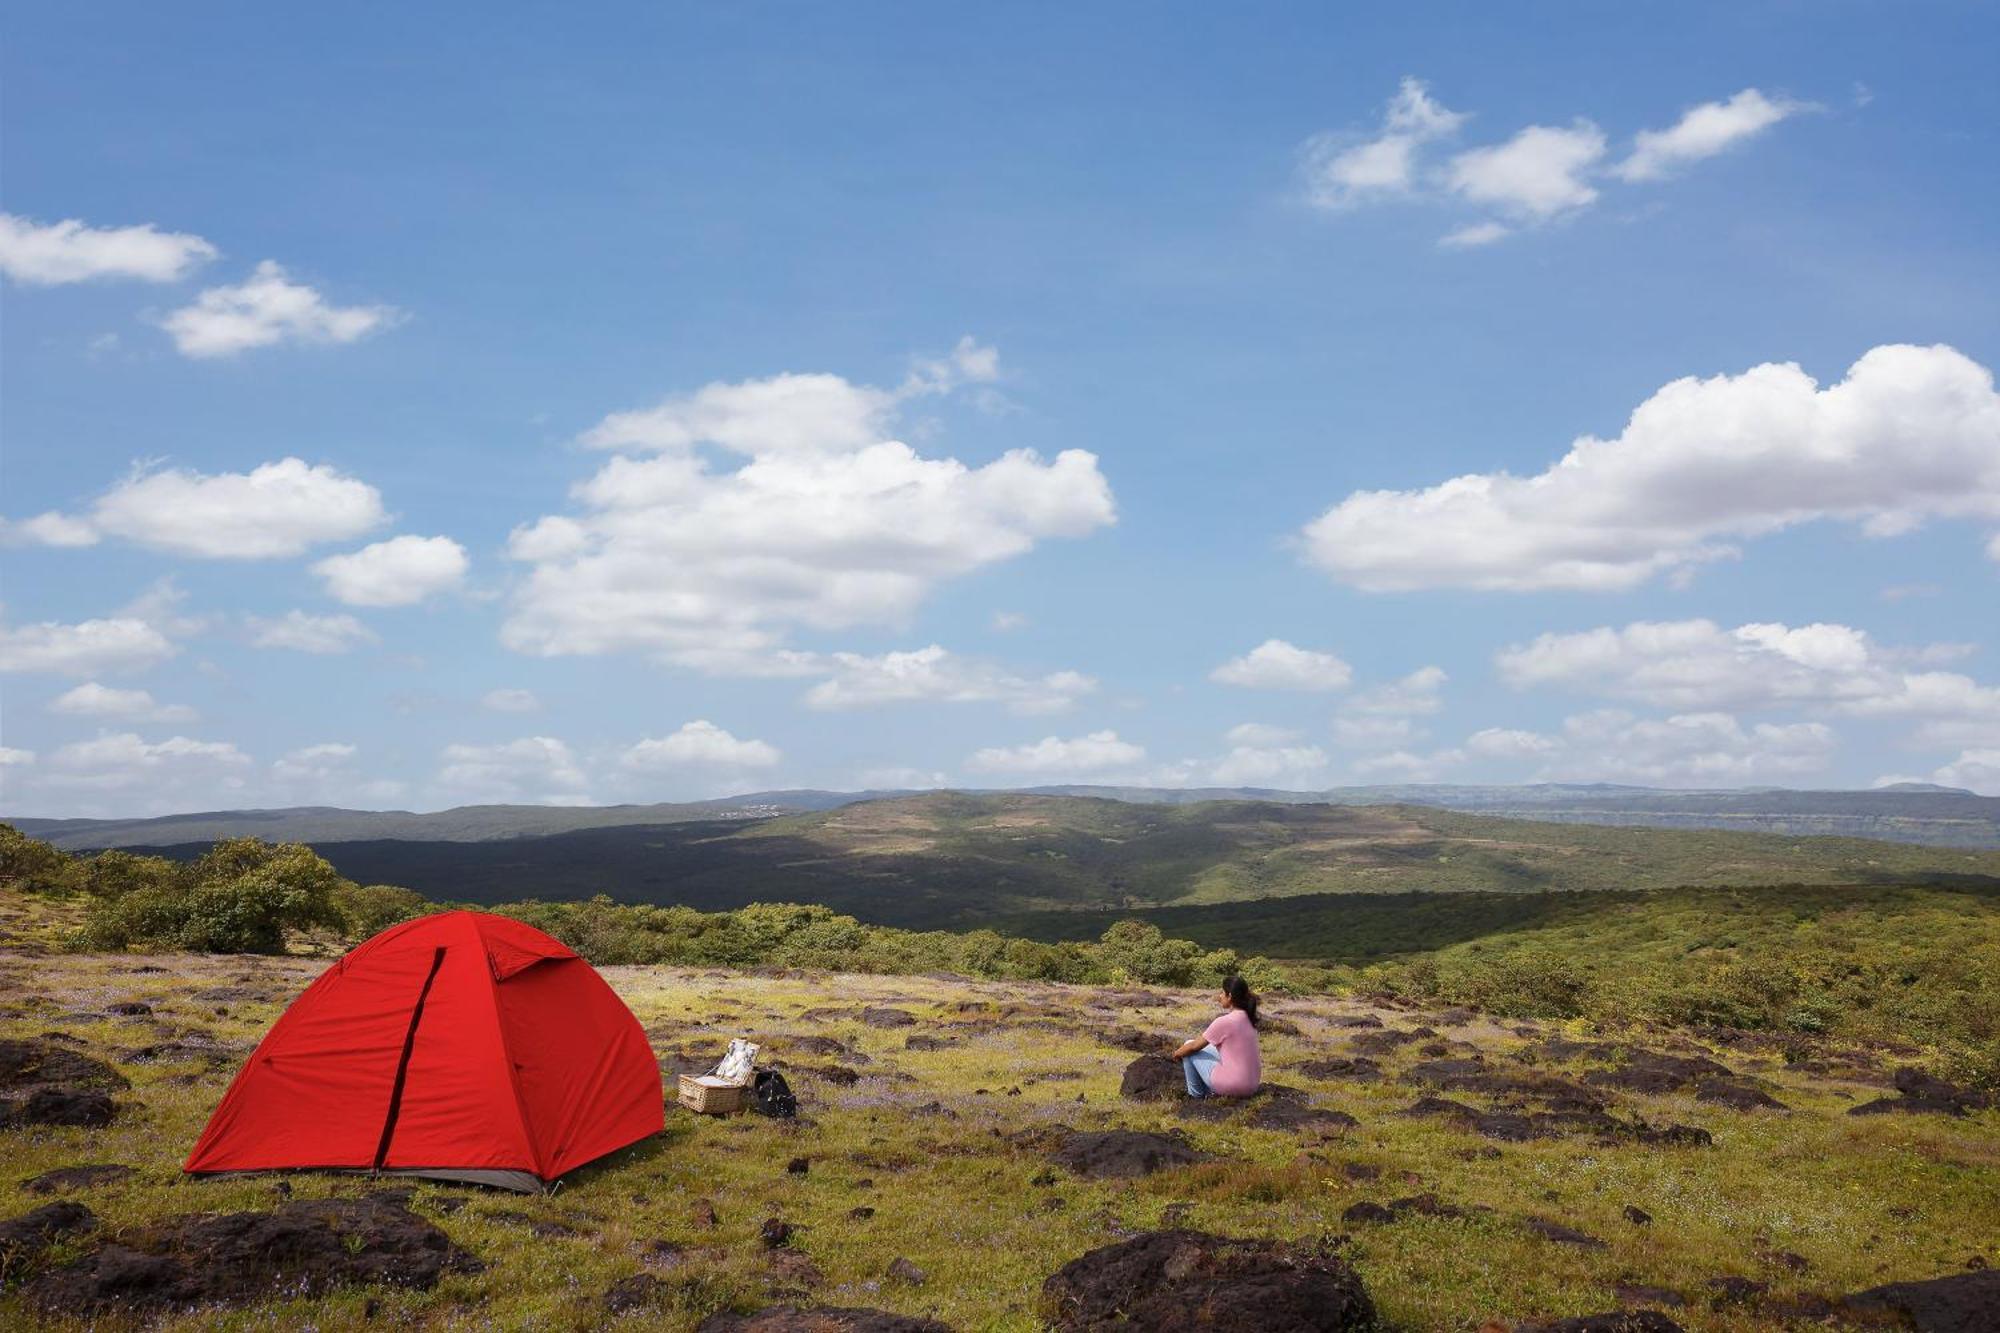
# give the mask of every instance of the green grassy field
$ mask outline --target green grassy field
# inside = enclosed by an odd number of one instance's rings
[[[1848,1117],[1902,1058],[1872,1043],[1800,1038],[1819,1064],[1770,1043],[1718,1048],[1666,1031],[1588,1024],[1473,1021],[1439,1028],[1444,1048],[1512,1069],[1521,1052],[1551,1034],[1641,1040],[1656,1048],[1708,1051],[1794,1108],[1788,1113],[1730,1111],[1686,1097],[1620,1094],[1620,1113],[1708,1128],[1713,1148],[1668,1148],[1575,1139],[1495,1144],[1442,1120],[1398,1116],[1421,1091],[1403,1072],[1425,1054],[1414,1045],[1382,1058],[1378,1083],[1307,1076],[1300,1062],[1348,1052],[1353,1035],[1333,1022],[1373,1014],[1395,1029],[1440,1017],[1324,995],[1278,1001],[1271,1012],[1298,1028],[1266,1037],[1267,1075],[1357,1119],[1358,1127],[1324,1143],[1292,1132],[1183,1121],[1167,1106],[1120,1099],[1118,1077],[1131,1054],[1104,1041],[1122,1027],[1178,1038],[1213,1012],[1201,992],[1166,992],[1167,1006],[1125,989],[823,973],[767,977],[677,968],[606,968],[668,1066],[712,1060],[731,1035],[753,1035],[792,1076],[804,1117],[792,1125],[749,1116],[712,1121],[671,1110],[666,1134],[578,1174],[554,1197],[526,1198],[425,1183],[412,1205],[488,1266],[425,1292],[373,1289],[170,1319],[168,1328],[307,1328],[359,1322],[369,1301],[387,1326],[585,1329],[608,1322],[602,1294],[614,1281],[646,1270],[657,1241],[676,1249],[651,1326],[689,1329],[705,1312],[786,1298],[932,1314],[961,1329],[1035,1330],[1040,1281],[1068,1259],[1168,1217],[1221,1234],[1309,1239],[1346,1231],[1349,1255],[1391,1328],[1448,1330],[1615,1308],[1619,1283],[1667,1287],[1690,1300],[1672,1316],[1694,1331],[1778,1327],[1782,1302],[1962,1270],[2000,1237],[2000,1115]],[[14,1178],[89,1161],[133,1164],[138,1176],[80,1194],[110,1234],[190,1213],[271,1207],[280,1182],[267,1177],[189,1184],[176,1169],[240,1058],[323,961],[194,956],[39,956],[15,902],[13,949],[0,957],[0,1037],[66,1031],[118,1065],[134,1084],[110,1129],[9,1130],[4,1148]],[[1055,1125],[1182,1130],[1216,1161],[1127,1182],[1079,1179],[1006,1136]],[[1341,1222],[1347,1206],[1429,1192],[1480,1214],[1361,1227]],[[158,1064],[121,1062],[119,1054],[167,1035],[221,1045],[217,1058]],[[807,1010],[893,1004],[918,1017],[918,1027],[891,1032]],[[1734,1275],[1771,1284],[1756,1303],[1711,1308],[1708,1279]],[[286,1181],[298,1197],[365,1193],[365,1179],[305,1174]],[[1553,1218],[1605,1242],[1601,1249],[1555,1244],[1526,1230],[1527,1217]],[[793,1249],[773,1255],[755,1237],[772,1215],[802,1227]],[[0,1295],[0,1324],[61,1326]],[[830,1059],[801,1051],[797,1036],[836,1039],[853,1054]],[[194,996],[208,986],[233,986],[255,997],[219,1005]],[[843,1087],[812,1071],[835,1062],[857,1069],[860,1081]],[[134,998],[154,1006],[143,1018],[109,1017],[105,1006]],[[920,1287],[885,1276],[898,1257],[927,1273]],[[942,1050],[905,1050],[907,1030],[946,1037]],[[94,1238],[62,1244],[48,1262],[75,1256]],[[1628,1203],[1653,1216],[1645,1227],[1624,1219]],[[717,1225],[697,1220],[699,1200],[713,1202]]]

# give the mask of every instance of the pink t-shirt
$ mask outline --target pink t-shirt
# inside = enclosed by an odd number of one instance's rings
[[[1249,1096],[1257,1091],[1261,1082],[1261,1061],[1256,1028],[1243,1010],[1231,1008],[1211,1022],[1201,1035],[1218,1053],[1220,1061],[1208,1079],[1210,1091],[1216,1095],[1234,1097]]]

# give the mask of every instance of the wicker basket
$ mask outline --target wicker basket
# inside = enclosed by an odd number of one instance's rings
[[[744,1110],[747,1089],[743,1086],[706,1081],[712,1076],[698,1076],[682,1074],[678,1079],[678,1100],[681,1105],[699,1114],[724,1115]]]

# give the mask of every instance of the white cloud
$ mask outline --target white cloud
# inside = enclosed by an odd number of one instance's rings
[[[1352,668],[1333,653],[1301,648],[1281,639],[1272,638],[1242,656],[1221,665],[1210,673],[1210,680],[1246,688],[1323,692],[1344,689],[1352,682]]]
[[[768,768],[780,762],[782,753],[774,746],[758,739],[739,739],[726,730],[706,720],[697,720],[685,724],[667,737],[642,739],[624,752],[620,761],[627,768],[653,770],[693,767]]]
[[[1736,553],[1728,543],[1814,520],[1856,521],[1871,536],[1896,536],[1932,518],[2000,519],[2000,403],[1989,371],[1949,347],[1875,347],[1854,364],[1843,381],[1823,390],[1795,364],[1764,364],[1740,375],[1674,381],[1646,400],[1613,439],[1579,438],[1559,463],[1531,479],[1499,473],[1465,475],[1425,490],[1356,492],[1308,525],[1303,534],[1307,559],[1343,583],[1378,592],[1454,586],[1486,590],[1617,590]]]
[[[158,743],[148,743],[133,733],[115,733],[61,747],[50,756],[48,781],[53,785],[109,791],[126,791],[148,786],[157,796],[186,810],[190,795],[175,796],[177,783],[190,783],[195,791],[214,790],[218,782],[230,791],[242,787],[242,781],[233,775],[252,766],[250,758],[230,742],[204,742],[179,735]]]
[[[1244,728],[1236,728],[1230,735],[1232,747],[1210,770],[1209,780],[1215,785],[1296,788],[1324,785],[1328,761],[1325,752],[1317,746],[1248,741],[1237,738]]]
[[[1404,749],[1357,759],[1351,766],[1355,777],[1393,783],[1425,783],[1434,781],[1444,773],[1463,764],[1465,757],[1462,751],[1455,749],[1444,749],[1421,755]]]
[[[1502,144],[1469,150],[1454,157],[1446,170],[1449,187],[1466,199],[1534,222],[1595,203],[1599,192],[1586,180],[1606,152],[1604,132],[1588,120],[1578,119],[1571,127],[1528,126]]]
[[[1418,184],[1419,153],[1424,145],[1452,134],[1468,117],[1449,110],[1431,98],[1423,82],[1407,76],[1385,109],[1381,131],[1372,138],[1359,138],[1351,134],[1320,134],[1307,141],[1301,153],[1300,173],[1310,203],[1324,209],[1343,209],[1362,202],[1409,194]]]
[[[1428,664],[1388,684],[1365,690],[1342,704],[1343,711],[1352,714],[1398,716],[1435,714],[1442,706],[1440,691],[1449,678],[1443,668]]]
[[[0,672],[43,673],[76,676],[92,676],[143,671],[169,658],[178,650],[159,628],[138,617],[121,616],[69,624],[49,622],[17,626],[0,625]]]
[[[1388,715],[1342,716],[1333,718],[1332,729],[1334,743],[1343,749],[1358,750],[1405,749],[1424,734],[1406,716]]]
[[[1006,611],[995,611],[991,616],[990,625],[993,630],[1001,633],[1012,632],[1026,627],[1029,623],[1029,617],[1022,613]]]
[[[539,698],[530,690],[519,688],[496,688],[486,693],[481,700],[481,705],[490,711],[513,714],[527,713],[540,711],[543,706]]]
[[[1512,234],[1512,229],[1505,224],[1490,220],[1484,222],[1469,224],[1453,231],[1440,238],[1439,245],[1449,248],[1477,248],[1495,243]]]
[[[314,780],[324,778],[345,767],[358,753],[358,746],[342,742],[327,742],[304,747],[289,752],[272,765],[274,775],[285,780]]]
[[[1673,126],[1664,130],[1639,132],[1632,154],[1612,169],[1613,174],[1629,182],[1659,180],[1685,165],[1715,156],[1747,141],[1807,107],[1794,101],[1768,98],[1756,88],[1746,88],[1724,101],[1712,101],[1690,108]]]
[[[2000,795],[2000,747],[1965,750],[1953,761],[1937,769],[1932,779],[1940,784],[1967,788],[1985,795]]]
[[[1836,747],[1837,739],[1831,728],[1817,722],[1783,724],[1759,723],[1747,728],[1735,717],[1721,713],[1680,714],[1661,719],[1639,719],[1619,710],[1604,710],[1566,718],[1561,750],[1550,759],[1547,770],[1553,775],[1592,779],[1730,785],[1792,777],[1824,771]]]
[[[1534,732],[1520,729],[1486,728],[1472,734],[1466,741],[1463,748],[1469,753],[1482,758],[1505,759],[1529,759],[1546,755],[1559,749],[1561,744],[1557,739]]]
[[[406,785],[398,780],[366,778],[354,766],[360,752],[357,746],[344,742],[326,742],[294,749],[272,764],[269,773],[284,801],[374,806],[406,796]]]
[[[899,702],[1000,703],[1017,713],[1027,715],[1060,712],[1097,687],[1094,679],[1071,670],[1030,678],[994,664],[959,656],[935,643],[922,649],[871,656],[843,652],[816,659],[812,669],[830,671],[831,677],[810,688],[804,698],[809,707],[824,710],[844,710]]]
[[[867,769],[858,774],[856,781],[861,790],[881,791],[886,790],[931,790],[949,786],[949,777],[945,772],[904,766]]]
[[[204,289],[192,304],[169,313],[161,322],[183,355],[195,358],[230,357],[250,349],[288,341],[306,344],[347,344],[394,323],[402,317],[393,307],[383,305],[343,307],[330,306],[314,287],[291,281],[284,268],[272,260],[261,261],[251,278],[240,285]]]
[[[1092,453],[1068,449],[1047,463],[1031,450],[1015,449],[982,466],[929,458],[886,436],[898,402],[936,388],[920,375],[899,390],[873,389],[830,375],[785,375],[730,385],[716,384],[645,411],[612,415],[583,438],[597,447],[654,451],[654,457],[616,457],[574,490],[581,514],[548,516],[514,531],[509,554],[531,566],[502,632],[508,647],[545,656],[641,651],[658,659],[724,674],[800,673],[782,654],[787,633],[799,625],[819,630],[902,625],[937,584],[1025,553],[1045,538],[1080,537],[1115,521],[1112,495]],[[983,371],[985,357],[976,350],[953,358],[962,378]],[[742,458],[731,471],[705,445]]]
[[[327,465],[312,465],[290,456],[243,473],[207,475],[181,469],[137,470],[100,497],[85,518],[49,513],[8,526],[9,536],[56,546],[90,545],[101,536],[119,537],[150,548],[188,556],[247,559],[297,556],[315,544],[354,537],[383,522],[385,515],[378,490]]]
[[[329,593],[337,600],[350,605],[379,607],[411,605],[461,585],[470,562],[463,546],[448,537],[421,537],[405,535],[374,543],[355,552],[327,557],[312,565],[313,571],[325,581]]]
[[[19,767],[30,766],[36,762],[35,752],[20,748],[0,746],[0,768]]]
[[[1232,727],[1225,735],[1225,740],[1233,746],[1272,747],[1286,745],[1300,740],[1299,733],[1290,729],[1259,723],[1245,723]]]
[[[444,789],[468,800],[503,803],[586,804],[587,778],[568,746],[560,739],[538,736],[492,745],[456,744],[445,747],[438,783]]]
[[[94,545],[101,539],[94,525],[85,520],[51,511],[27,519],[15,521],[0,520],[0,539],[11,545],[35,545],[60,548],[79,548]]]
[[[983,748],[972,755],[965,766],[972,771],[1054,775],[1100,775],[1145,759],[1144,747],[1121,740],[1114,730],[1105,730],[1073,738],[1046,737],[1039,741],[1014,747]]]
[[[49,711],[60,715],[175,724],[195,719],[195,710],[184,705],[162,705],[157,703],[148,691],[137,689],[117,689],[92,681],[77,686],[59,696],[49,704]]]
[[[99,279],[129,279],[151,282],[174,282],[218,253],[213,245],[194,234],[160,232],[153,224],[96,229],[74,219],[43,225],[13,214],[0,213],[0,272],[25,285],[59,285]]]
[[[315,654],[339,654],[376,641],[377,636],[353,616],[344,614],[316,615],[295,609],[276,619],[248,617],[254,647],[291,650]]]

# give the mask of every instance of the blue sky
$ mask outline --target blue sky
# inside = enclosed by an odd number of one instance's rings
[[[1458,6],[1363,14],[1312,6],[757,6],[505,7],[472,24],[446,13],[113,6],[16,14],[5,58],[1,500],[5,811],[104,815],[297,802],[428,808],[485,800],[653,801],[774,787],[1125,781],[1312,787],[1354,782],[1595,779],[1683,786],[1845,786],[1906,777],[2000,791],[2000,665],[1992,660],[2000,550],[2000,277],[1993,11],[1977,5]]]

